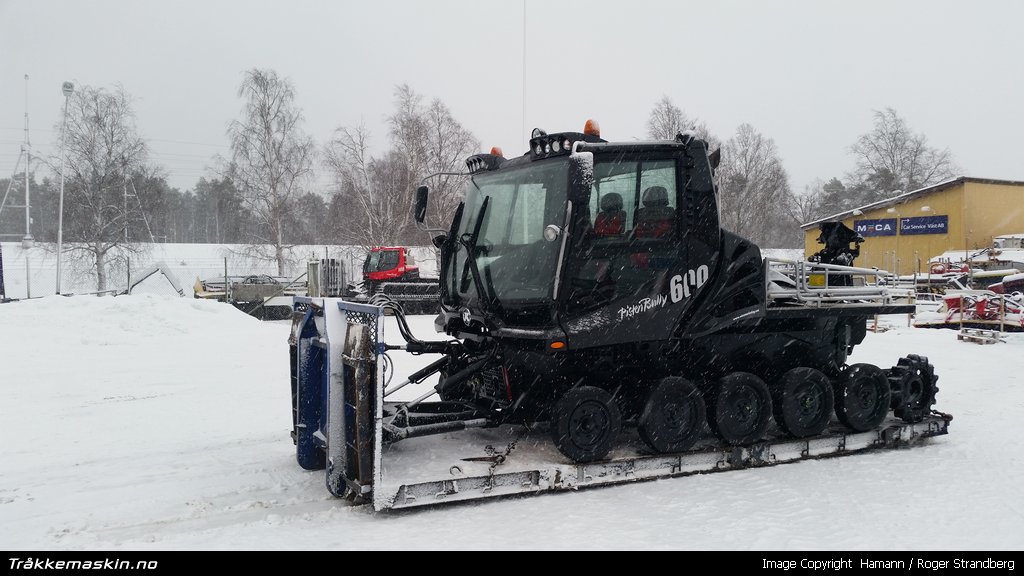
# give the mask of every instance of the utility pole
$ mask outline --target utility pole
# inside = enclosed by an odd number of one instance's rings
[[[123,214],[124,224],[123,228],[124,232],[124,239],[125,243],[129,243],[128,220],[128,204],[127,181],[127,176],[124,176],[123,183]]]
[[[31,223],[30,180],[30,164],[31,160],[30,143],[28,101],[28,86],[29,74],[24,74],[25,86],[25,102],[24,125],[24,140],[23,149],[26,159],[24,175],[25,179],[25,235],[22,242],[24,248],[28,249],[32,247],[34,242],[31,232]]]
[[[61,294],[61,265],[63,236],[62,232],[65,176],[66,152],[65,146],[66,142],[66,128],[67,114],[69,103],[69,99],[73,92],[74,88],[73,83],[65,81],[62,85],[62,93],[65,98],[65,102],[61,134],[61,155],[59,204],[58,213],[58,221],[56,265],[56,294]]]
[[[136,199],[139,210],[149,236],[151,243],[155,243],[155,237],[152,231],[149,221],[149,217],[147,216],[136,187],[134,183],[134,177],[130,181],[133,191],[133,195]],[[192,230],[195,230],[194,218],[195,216],[194,205],[193,208],[193,225]],[[127,206],[126,208],[126,219],[127,217]],[[194,237],[194,231],[193,233],[193,239]]]

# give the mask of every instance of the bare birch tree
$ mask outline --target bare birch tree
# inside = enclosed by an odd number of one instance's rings
[[[852,177],[857,185],[869,188],[867,201],[882,199],[892,195],[894,191],[909,191],[934,184],[953,177],[959,169],[956,165],[948,148],[942,150],[929,146],[924,134],[913,132],[902,117],[892,108],[874,112],[874,130],[860,136],[850,149],[856,161],[856,168]]]
[[[147,157],[147,146],[137,133],[131,98],[120,85],[111,91],[85,85],[76,90],[69,100],[66,133],[66,215],[64,224],[68,240],[76,243],[66,248],[77,261],[85,258],[96,277],[97,291],[107,290],[109,266],[118,264],[131,253],[140,250],[139,246],[128,242],[126,230],[144,218],[137,202],[125,202],[127,189],[132,172],[143,170]]]
[[[821,179],[816,179],[812,183],[805,186],[803,193],[798,194],[794,194],[790,206],[790,212],[792,216],[797,223],[802,224],[812,221],[819,217],[824,208],[823,201],[825,194],[824,190],[825,184]]]
[[[339,230],[340,241],[366,247],[395,244],[409,226],[411,205],[408,177],[410,173],[401,154],[394,151],[380,158],[371,157],[369,134],[364,125],[353,128],[338,128],[327,148],[324,160],[331,171],[337,187],[331,207],[336,220],[342,223]]]
[[[275,71],[254,68],[246,72],[237,94],[245,103],[241,119],[232,121],[227,132],[230,141],[231,157],[226,173],[241,194],[246,207],[255,219],[250,250],[253,256],[276,262],[279,276],[286,274],[288,239],[284,230],[287,214],[292,202],[302,191],[302,186],[311,175],[315,150],[312,139],[302,130],[303,114],[296,104],[294,88],[288,79],[279,77]],[[273,253],[267,253],[265,247],[269,245]]]
[[[332,204],[332,214],[340,212],[342,241],[368,246],[405,243],[423,238],[415,238],[411,215],[414,189],[425,176],[441,172],[464,172],[464,159],[480,150],[479,141],[455,119],[448,107],[437,98],[425,105],[422,97],[407,85],[400,85],[395,90],[395,112],[388,117],[390,150],[375,158],[370,153],[370,135],[364,126],[338,128],[327,148],[325,160],[336,184],[336,197]],[[462,197],[465,178],[458,176],[441,176],[429,182],[432,188],[428,216],[435,224],[447,222]]]
[[[768,247],[774,247],[792,243],[785,234],[778,232],[793,224],[789,211],[792,200],[787,174],[782,164],[774,141],[758,132],[749,124],[742,124],[735,135],[724,144],[721,164],[718,169],[720,210],[723,227]]]
[[[481,146],[478,140],[454,118],[447,106],[436,98],[426,109],[428,132],[426,142],[426,164],[424,173],[417,174],[418,178],[431,174],[443,172],[464,172],[466,158],[481,151]],[[437,225],[448,222],[462,199],[467,178],[459,176],[444,175],[432,180],[431,204],[428,218]]]
[[[693,130],[699,137],[707,142],[711,151],[717,149],[721,144],[719,139],[712,135],[706,123],[696,118],[691,118],[666,95],[661,98],[654,106],[650,112],[647,124],[647,137],[656,140],[673,140],[678,134],[688,130]]]

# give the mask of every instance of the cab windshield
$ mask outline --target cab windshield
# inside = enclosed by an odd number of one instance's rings
[[[390,270],[398,266],[399,260],[399,255],[398,250],[380,250],[369,252],[364,263],[363,272],[376,272]]]
[[[550,298],[560,241],[546,241],[543,235],[545,227],[552,224],[561,228],[564,224],[568,176],[567,159],[531,163],[521,167],[474,175],[467,185],[463,215],[457,232],[456,253],[444,275],[449,292],[459,302],[479,298],[469,258],[474,259],[488,298],[504,305],[516,302],[533,301]]]

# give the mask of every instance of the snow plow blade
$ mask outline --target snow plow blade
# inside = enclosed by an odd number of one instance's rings
[[[516,438],[512,429],[470,430],[459,434],[420,439],[424,443],[419,447],[412,441],[394,446],[397,452],[388,454],[384,478],[374,490],[373,504],[377,510],[408,508],[511,495],[537,494],[757,467],[771,466],[804,460],[852,455],[868,451],[909,447],[932,437],[947,434],[950,418],[944,415],[933,415],[918,423],[910,424],[892,419],[877,430],[861,433],[850,433],[840,430],[806,439],[780,438],[742,447],[713,446],[676,454],[650,454],[638,439],[613,452],[608,460],[585,464],[573,464],[551,447],[548,434],[538,434],[540,439],[520,438],[516,449],[503,460],[501,455],[487,457],[497,445],[504,451],[504,440]]]
[[[913,424],[889,416],[878,428],[857,434],[834,423],[822,434],[801,440],[772,434],[767,440],[744,446],[726,446],[708,435],[694,450],[675,454],[653,454],[632,429],[623,432],[623,441],[602,461],[580,464],[571,462],[554,447],[544,425],[532,430],[512,425],[490,426],[478,419],[419,426],[433,430],[429,436],[385,434],[385,416],[395,413],[398,403],[384,402],[383,308],[331,298],[296,297],[290,341],[293,420],[297,459],[304,469],[326,469],[326,485],[332,494],[382,510],[426,506],[511,495],[536,494],[757,467],[913,446],[933,437],[947,434],[951,416],[936,411]],[[423,402],[415,411],[430,414],[432,404]],[[445,426],[445,433],[437,433],[437,426]]]

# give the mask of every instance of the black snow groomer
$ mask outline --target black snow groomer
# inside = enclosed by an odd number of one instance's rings
[[[720,227],[714,173],[720,155],[690,133],[670,141],[606,143],[591,121],[583,133],[548,134],[535,129],[526,154],[506,159],[497,149],[467,159],[466,196],[446,230],[433,230],[433,243],[440,249],[440,313],[434,324],[448,339],[424,342],[413,335],[400,306],[384,298],[362,305],[335,299],[296,298],[291,350],[294,433],[300,466],[327,469],[327,487],[335,494],[371,501],[378,510],[511,494],[534,493],[755,466],[900,446],[947,432],[950,417],[934,412],[937,376],[927,358],[910,354],[891,368],[846,363],[849,352],[865,338],[867,317],[913,312],[908,295],[878,282],[879,271],[831,263],[763,259],[757,245]],[[426,367],[402,379],[392,377],[390,350],[430,357]],[[405,340],[401,346],[383,343],[384,316]],[[429,188],[417,189],[415,220],[424,222]]]

